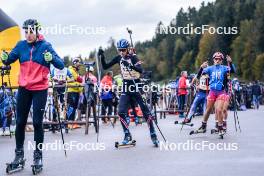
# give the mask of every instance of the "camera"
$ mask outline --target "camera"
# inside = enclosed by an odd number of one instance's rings
[[[95,65],[95,61],[91,61],[93,62],[83,62],[82,64],[87,67],[91,67]]]
[[[1,76],[8,75],[10,74],[11,66],[9,65],[2,65],[4,66],[0,66]]]
[[[0,66],[0,70],[4,71],[8,71],[11,70],[11,66],[9,65],[3,65],[5,66]]]

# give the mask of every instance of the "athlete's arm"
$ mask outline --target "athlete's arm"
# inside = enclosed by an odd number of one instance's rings
[[[144,72],[143,71],[142,66],[141,68],[141,64],[139,60],[136,56],[133,56],[131,60],[133,64],[132,65],[130,68],[140,73]]]
[[[101,60],[103,69],[107,69],[118,63],[119,63],[120,59],[120,56],[117,56],[112,59],[109,63],[106,63],[105,58],[105,56],[103,55],[101,55]]]

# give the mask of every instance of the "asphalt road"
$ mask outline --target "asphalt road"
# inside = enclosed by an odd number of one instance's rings
[[[185,176],[189,176],[193,175],[198,176],[210,175],[217,176],[223,175],[228,176],[240,175],[241,176],[254,175],[258,176],[263,175],[264,169],[264,137],[263,133],[264,115],[264,109],[263,105],[259,110],[250,110],[238,112],[242,133],[235,132],[233,116],[233,112],[229,112],[228,131],[223,140],[219,139],[217,135],[210,134],[210,129],[214,127],[214,121],[212,116],[208,125],[208,129],[207,134],[189,135],[190,131],[199,127],[201,119],[198,117],[193,120],[194,127],[185,126],[180,133],[180,126],[174,124],[176,116],[170,115],[165,119],[159,120],[159,125],[168,141],[167,146],[163,143],[160,148],[154,148],[151,142],[149,135],[148,128],[146,124],[135,126],[133,122],[130,127],[133,137],[137,142],[136,146],[131,148],[117,149],[114,146],[115,141],[122,141],[123,135],[120,124],[117,124],[114,129],[110,124],[101,126],[99,140],[100,144],[96,144],[96,135],[93,128],[90,128],[90,135],[84,135],[84,128],[71,131],[65,135],[65,140],[68,144],[72,143],[72,150],[68,150],[68,155],[66,159],[63,150],[54,149],[56,142],[59,143],[60,137],[60,133],[53,134],[49,132],[45,133],[45,143],[49,145],[44,152],[44,169],[40,175],[57,176],[63,175],[64,176],[73,175],[88,176],[127,176],[138,175],[142,176],[146,175],[153,176],[173,176],[178,175]],[[14,138],[4,137],[0,137],[0,175],[5,175],[6,163],[13,160],[15,143]],[[13,175],[25,176],[32,175],[31,167],[33,150],[29,147],[30,141],[33,141],[33,133],[26,133],[25,147],[26,165],[24,170]],[[205,145],[202,151],[201,145]],[[162,141],[160,134],[159,136],[160,141]],[[50,145],[53,144],[53,149]]]

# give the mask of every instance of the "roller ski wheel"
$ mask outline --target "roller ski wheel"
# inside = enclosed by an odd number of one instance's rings
[[[34,159],[33,164],[32,166],[31,164],[32,170],[33,175],[37,175],[38,174],[43,170],[42,155],[41,151],[34,151],[34,157],[33,155]]]
[[[6,173],[9,174],[20,171],[24,169],[26,159],[25,161],[24,156],[24,151],[22,150],[16,150],[15,153],[15,158],[13,162],[5,164],[7,165],[6,169]]]
[[[129,142],[125,144],[122,142],[123,143],[115,142],[115,148],[118,148],[116,149],[121,148],[132,147],[136,146],[136,140],[131,140],[133,141],[129,141]]]

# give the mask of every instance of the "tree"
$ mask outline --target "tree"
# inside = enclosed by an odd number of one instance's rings
[[[264,53],[263,53],[259,55],[258,55],[253,65],[253,72],[256,80],[260,80],[264,81]]]
[[[196,58],[195,65],[196,68],[199,68],[201,64],[209,58],[211,58],[212,54],[215,52],[217,47],[216,44],[217,43],[216,36],[215,34],[211,34],[208,32],[206,32],[202,37],[199,44],[199,52]]]

